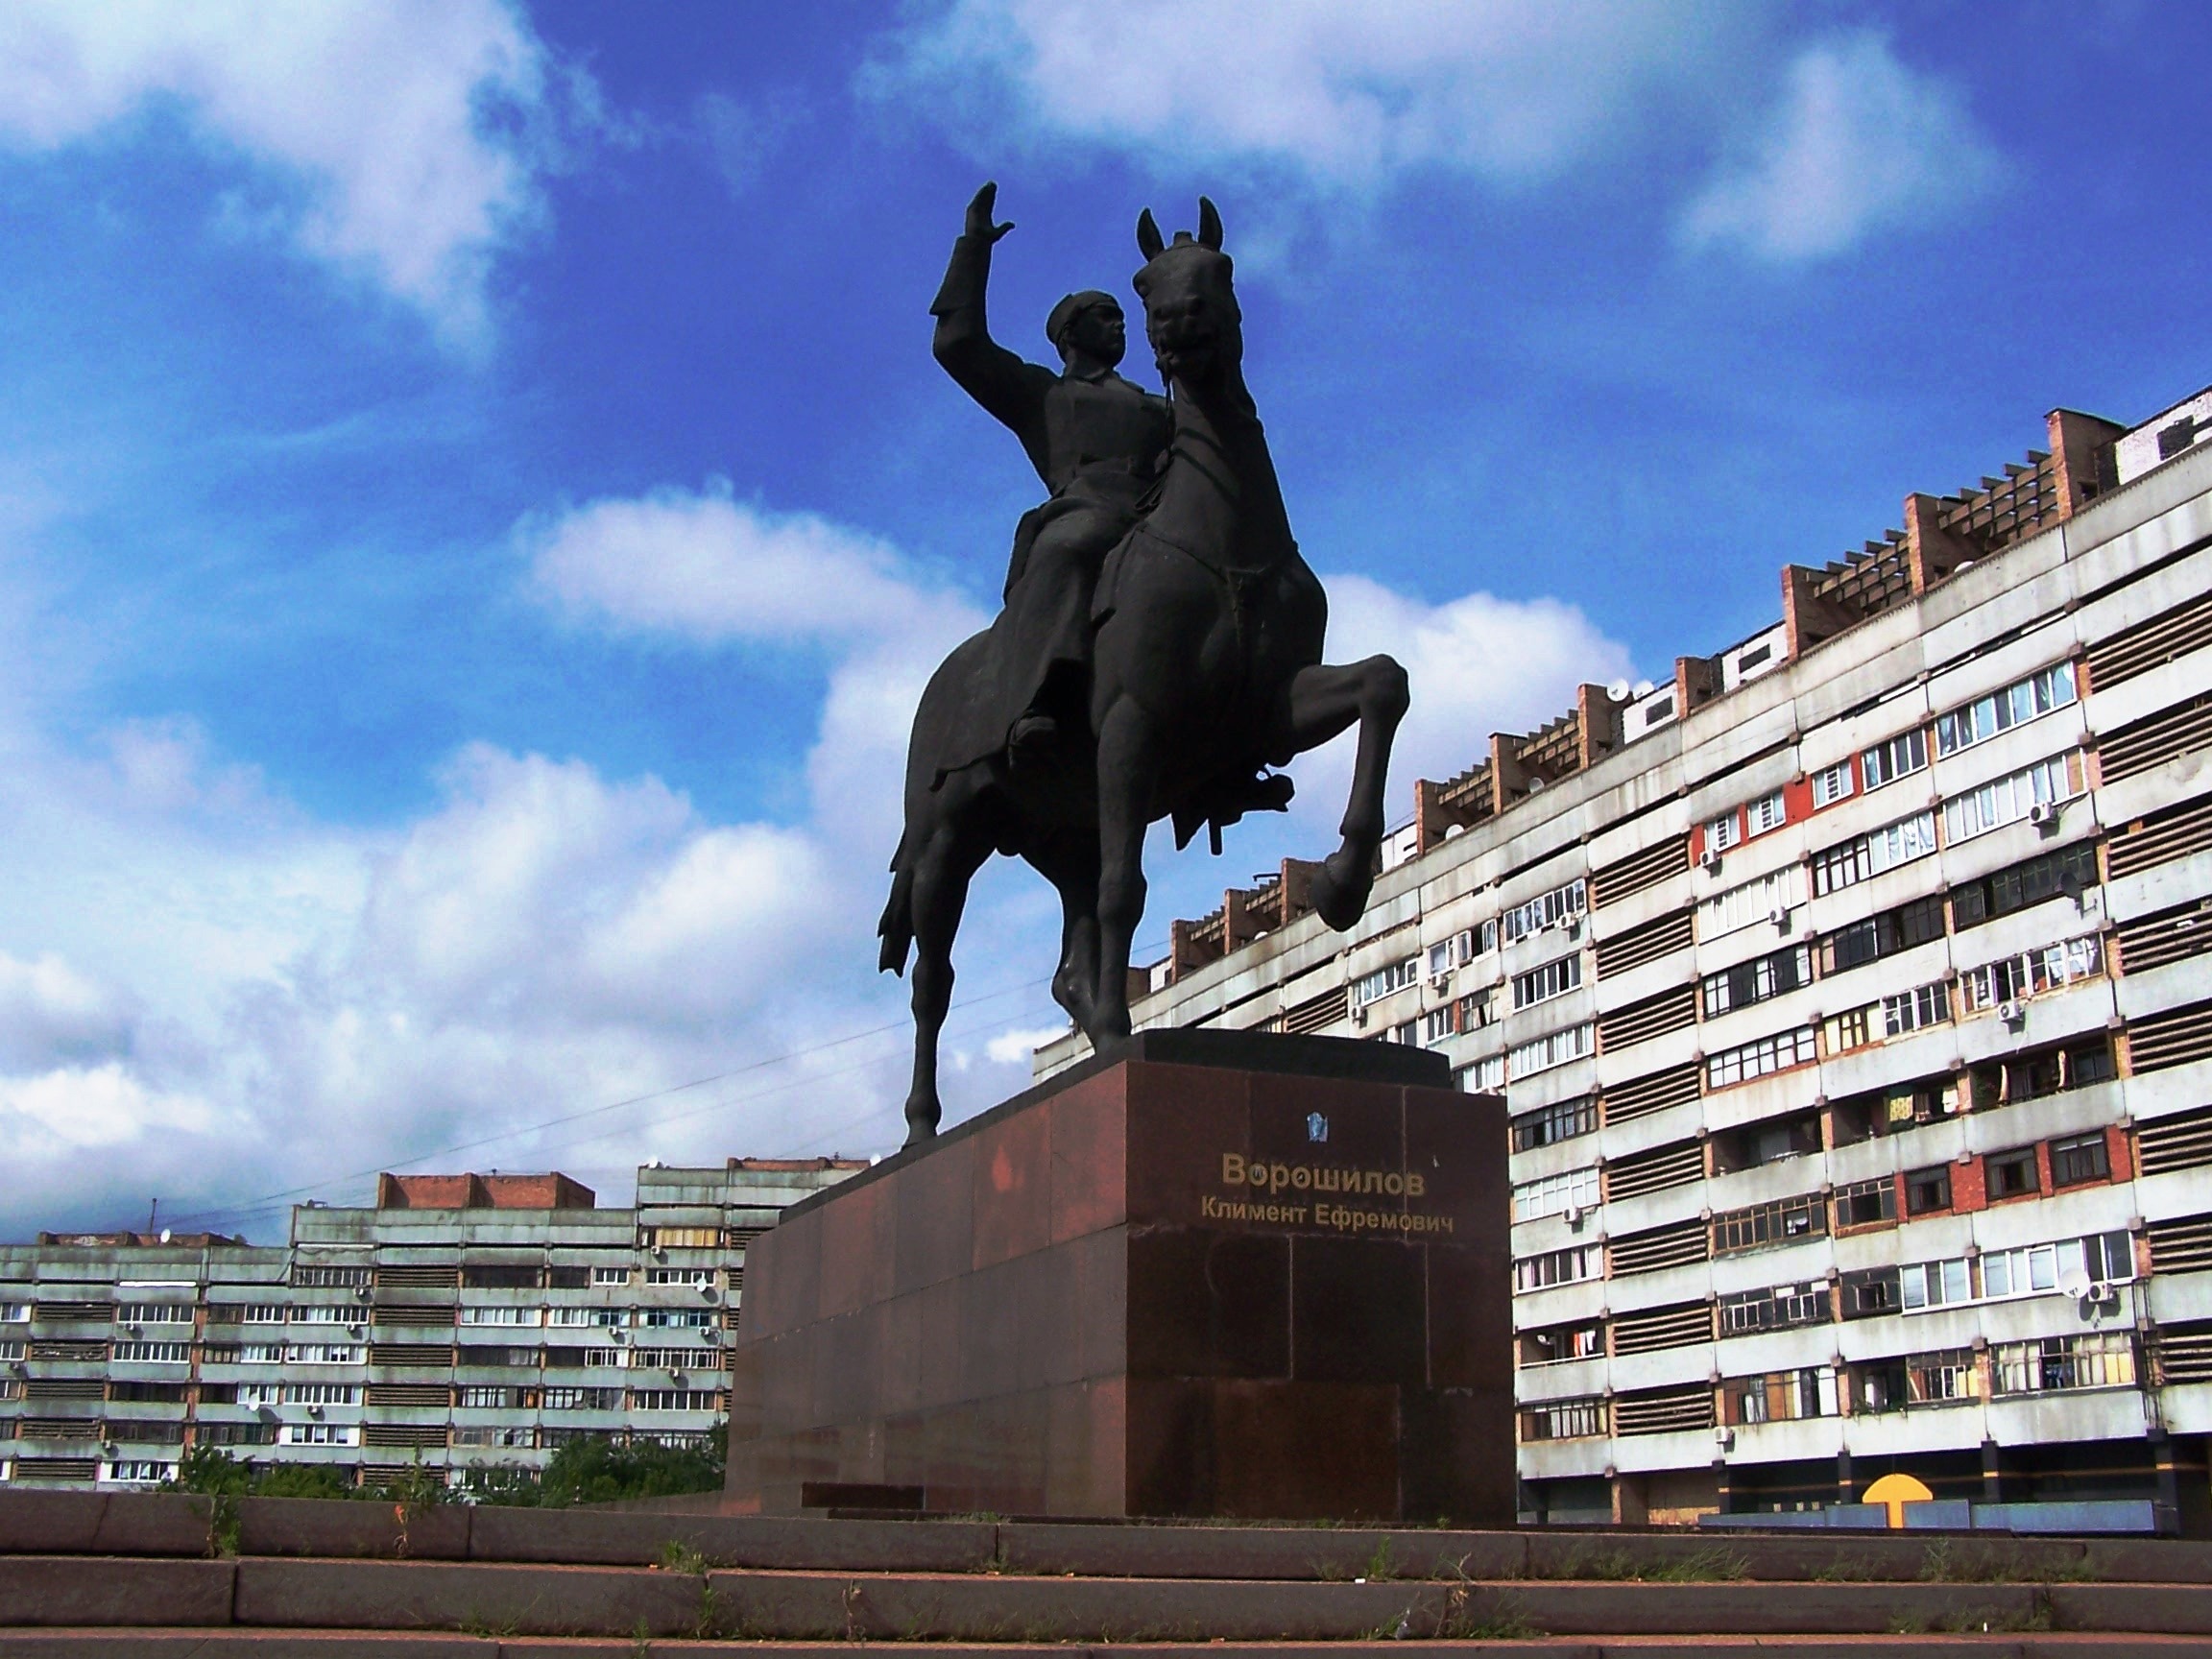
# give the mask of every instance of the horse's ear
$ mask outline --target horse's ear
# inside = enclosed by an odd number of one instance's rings
[[[1158,256],[1164,251],[1165,241],[1150,211],[1147,207],[1141,212],[1137,228],[1137,239],[1140,250],[1147,262]]]
[[[1221,249],[1223,238],[1222,225],[1217,209],[1208,197],[1201,196],[1199,200],[1199,225],[1197,239],[1201,245],[1217,252]]]

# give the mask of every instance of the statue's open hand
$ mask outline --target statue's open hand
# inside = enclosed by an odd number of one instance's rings
[[[994,180],[983,184],[968,205],[964,229],[967,235],[994,244],[1014,228],[1012,222],[994,224],[994,213],[997,185]]]

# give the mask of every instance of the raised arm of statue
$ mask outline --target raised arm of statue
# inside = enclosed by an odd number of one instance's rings
[[[993,223],[996,184],[986,182],[968,205],[965,226],[931,310],[936,319],[932,349],[937,361],[980,406],[1016,433],[1042,477],[1046,468],[1045,397],[1057,377],[1050,369],[1027,362],[991,339],[987,322],[986,296],[992,249],[1014,226]]]

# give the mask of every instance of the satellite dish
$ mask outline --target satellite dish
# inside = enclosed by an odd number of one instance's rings
[[[2090,1295],[2091,1282],[2085,1273],[2080,1269],[2070,1269],[2060,1276],[2058,1286],[2061,1292],[2076,1302],[2083,1301]]]
[[[1639,697],[1648,695],[1655,687],[1655,683],[1647,678],[1637,682],[1633,687],[1633,694]]]
[[[163,1228],[159,1235],[159,1242],[165,1245],[171,1243],[173,1239],[173,1233],[171,1229]]]
[[[1626,702],[1631,694],[1631,684],[1626,678],[1614,680],[1607,687],[1607,694],[1610,700],[1616,704]]]

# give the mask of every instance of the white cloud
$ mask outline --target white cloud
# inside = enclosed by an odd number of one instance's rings
[[[778,514],[734,500],[726,482],[716,481],[703,493],[667,489],[641,498],[602,498],[550,518],[528,520],[519,532],[539,592],[576,621],[599,623],[624,632],[671,635],[697,644],[895,636],[966,609],[958,600],[921,590],[889,545],[809,513]]]
[[[1871,234],[1974,200],[2001,175],[2002,161],[1950,84],[1900,62],[1882,35],[1863,32],[1808,47],[1791,63],[1783,94],[1751,153],[1722,168],[1684,213],[1679,233],[1692,248],[1732,243],[1777,263],[1821,258],[1846,252]]]
[[[276,222],[309,254],[361,274],[429,316],[451,340],[475,342],[485,326],[485,282],[493,256],[541,210],[534,176],[550,156],[548,132],[563,116],[595,118],[592,87],[579,74],[557,68],[517,8],[500,0],[321,0],[305,5],[255,0],[18,0],[0,11],[0,142],[37,152],[88,141],[149,108],[175,107],[211,153],[244,156],[274,170],[297,194],[277,208],[230,196],[218,206],[225,222],[241,227]]]
[[[1695,86],[1757,15],[1732,0],[953,0],[891,39],[863,81],[882,100],[925,104],[969,131],[978,148],[1000,154],[1013,129],[1190,161],[1253,160],[1287,163],[1325,184],[1360,184],[1390,169],[1434,163],[1512,180],[1547,178],[1590,151],[1652,99]]]
[[[1393,823],[1410,815],[1414,778],[1449,779],[1487,757],[1491,733],[1524,733],[1572,709],[1578,684],[1604,684],[1633,672],[1626,648],[1600,632],[1576,607],[1553,599],[1507,600],[1479,591],[1432,606],[1354,574],[1324,577],[1332,607],[1327,652],[1332,661],[1352,661],[1381,652],[1394,657],[1407,669],[1412,700],[1392,757],[1389,815]],[[1299,781],[1295,816],[1311,830],[1333,831],[1349,787],[1354,737],[1348,733],[1314,757],[1290,768]]]
[[[1058,1024],[1010,1029],[989,1039],[985,1045],[986,1057],[995,1064],[1029,1066],[1035,1049],[1065,1035],[1069,1028],[1066,1021]]]

